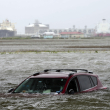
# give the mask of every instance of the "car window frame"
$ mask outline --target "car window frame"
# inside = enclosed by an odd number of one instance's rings
[[[76,87],[77,85],[78,92],[75,93],[81,92],[80,91],[80,86],[77,76],[73,76],[69,81],[67,85],[65,93],[66,93],[68,94],[68,90],[67,90],[70,83],[74,78],[77,78],[77,82]]]

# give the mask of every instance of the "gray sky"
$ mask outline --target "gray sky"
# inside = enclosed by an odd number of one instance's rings
[[[49,24],[51,29],[59,28],[57,29],[64,28],[72,28],[74,24],[76,27],[77,28],[84,28],[85,24],[86,26],[87,24],[88,28],[94,28],[96,24],[104,18],[109,22],[110,22],[110,0],[0,0],[0,23],[4,21],[3,20],[7,19],[13,23],[16,23],[15,26],[17,30],[18,33],[24,33],[25,31],[25,26],[26,26],[30,23],[34,23],[36,18],[37,19],[40,20],[38,21],[44,24]]]

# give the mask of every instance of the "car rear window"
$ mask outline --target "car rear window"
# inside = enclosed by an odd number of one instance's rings
[[[85,75],[80,75],[79,77],[78,75],[79,84],[80,82],[81,91],[88,89],[92,87],[89,77]]]
[[[97,84],[97,78],[95,76],[91,76],[92,81],[93,81],[95,87]]]

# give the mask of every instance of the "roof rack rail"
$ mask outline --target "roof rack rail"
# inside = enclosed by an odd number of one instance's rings
[[[91,74],[93,74],[93,72],[88,72]]]
[[[33,76],[39,75],[41,73],[39,72],[35,73],[34,72]]]
[[[53,71],[57,72],[66,71],[70,71],[74,72],[78,73],[76,72],[81,71],[88,72],[88,70],[84,69],[48,69],[44,70],[44,72]]]

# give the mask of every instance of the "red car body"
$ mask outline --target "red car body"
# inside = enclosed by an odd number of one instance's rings
[[[91,72],[88,72],[88,70],[82,69],[48,69],[41,72],[36,73],[31,76],[27,78],[14,89],[13,89],[8,92],[17,93],[46,93],[50,93],[65,94],[83,93],[93,91],[102,89],[106,89],[106,87],[103,87],[103,86],[97,75],[95,75]]]

